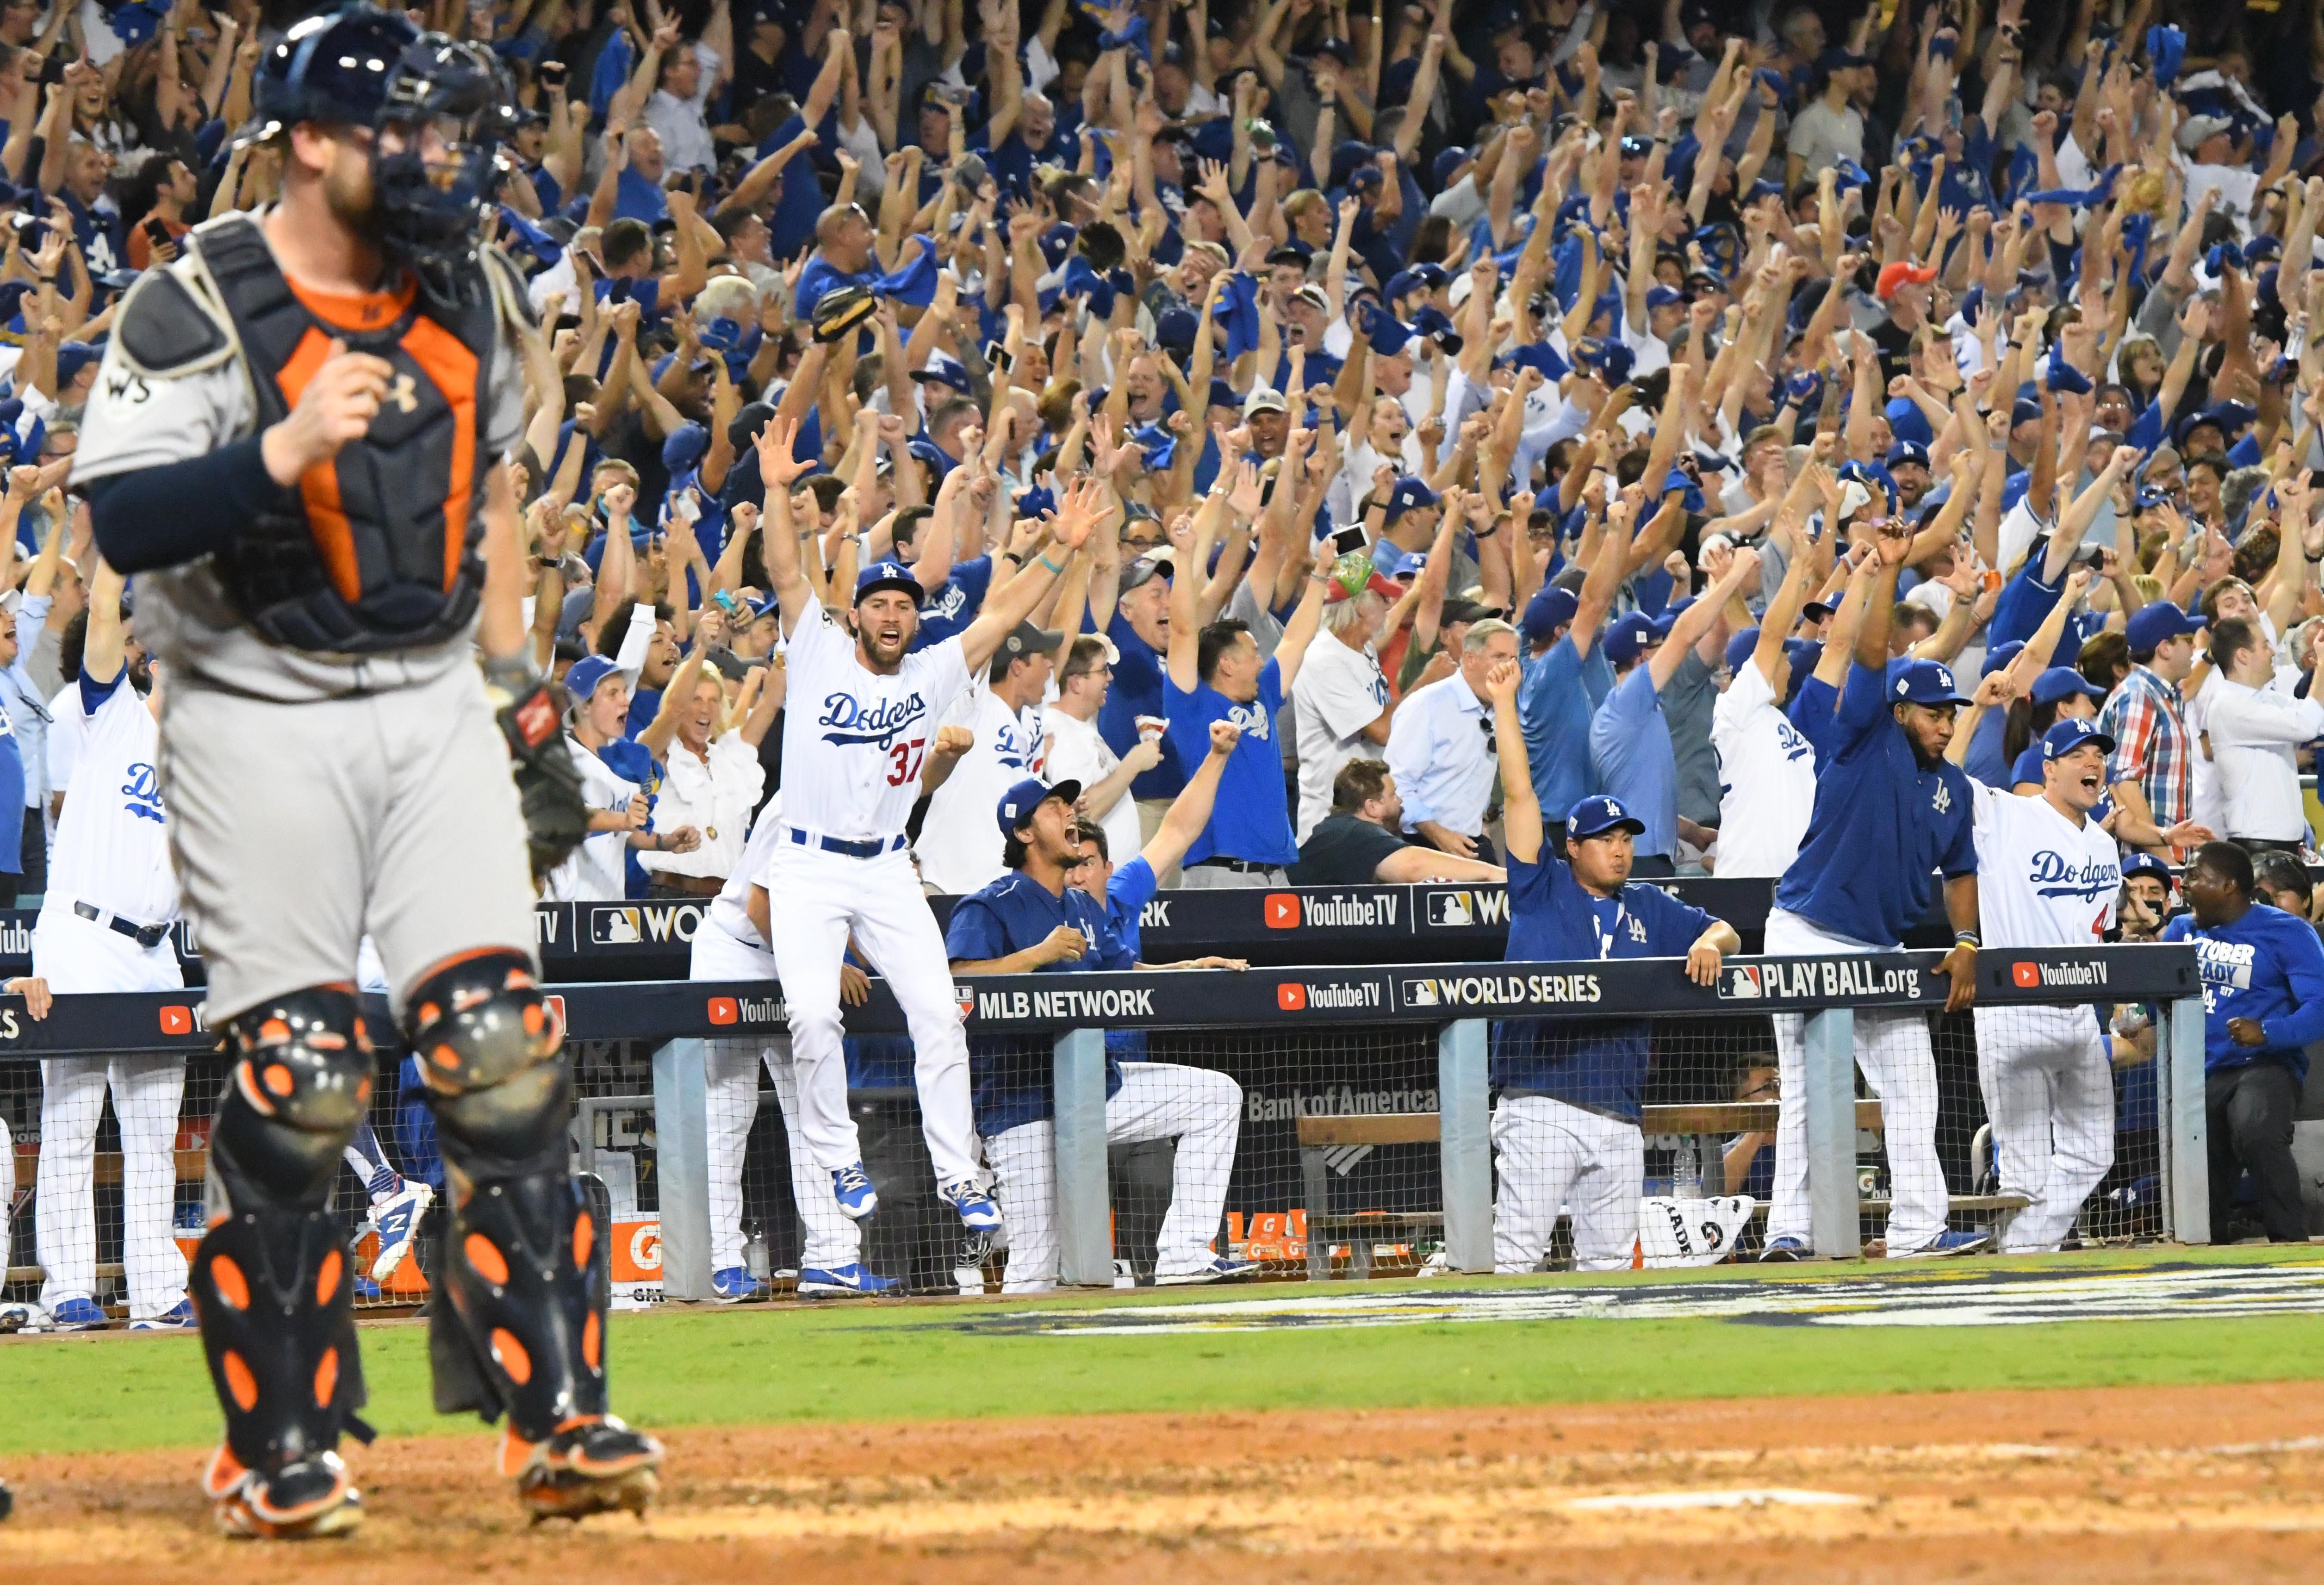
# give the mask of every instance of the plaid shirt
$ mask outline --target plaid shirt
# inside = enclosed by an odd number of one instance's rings
[[[2191,798],[2191,764],[2181,690],[2147,667],[2135,665],[2102,708],[2098,724],[2116,743],[2109,762],[2108,783],[2137,781],[2158,826],[2166,829],[2190,817]]]

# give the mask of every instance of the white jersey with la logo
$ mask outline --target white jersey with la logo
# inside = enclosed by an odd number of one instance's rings
[[[161,732],[146,702],[127,681],[125,671],[108,687],[82,679],[64,698],[82,719],[78,758],[55,837],[43,912],[81,902],[140,926],[173,923],[180,916],[180,892],[170,855],[157,764]]]
[[[1816,760],[1813,749],[1777,706],[1770,682],[1756,662],[1746,661],[1714,705],[1711,738],[1720,777],[1720,820],[1716,867],[1718,876],[1780,879],[1794,862],[1812,814],[1816,792]]]
[[[1001,796],[1015,783],[1031,775],[1047,780],[1044,713],[1037,703],[1016,711],[981,684],[965,695],[946,723],[968,727],[974,742],[932,797],[915,850],[923,880],[941,893],[964,896],[980,890],[1003,875],[1004,840],[994,814]]]
[[[944,714],[969,681],[958,637],[909,654],[894,675],[876,673],[862,664],[855,638],[823,606],[811,603],[789,640],[786,658],[788,681],[782,782],[787,825],[850,842],[889,840],[901,834],[917,797],[922,767]]]

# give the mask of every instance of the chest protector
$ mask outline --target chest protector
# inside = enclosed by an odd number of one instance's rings
[[[444,309],[415,293],[408,303],[381,305],[375,326],[353,330],[321,318],[294,293],[256,226],[247,220],[203,227],[189,237],[232,321],[255,397],[260,432],[286,417],[337,340],[392,364],[389,390],[364,438],[343,446],[334,460],[309,469],[280,509],[265,513],[214,558],[217,575],[244,619],[269,641],[305,650],[360,653],[429,646],[463,633],[475,614],[483,580],[481,506],[492,458],[481,457],[492,364],[499,337],[499,312],[490,291],[473,307]]]

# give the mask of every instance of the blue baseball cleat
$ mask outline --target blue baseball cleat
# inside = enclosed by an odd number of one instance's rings
[[[358,1273],[352,1279],[352,1290],[355,1300],[358,1303],[381,1303],[384,1298],[384,1292],[380,1284]]]
[[[800,1270],[797,1292],[802,1297],[846,1296],[880,1296],[894,1293],[899,1286],[899,1280],[877,1276],[858,1261],[831,1269],[806,1267]]]
[[[1236,1260],[1222,1257],[1213,1257],[1207,1265],[1183,1272],[1157,1272],[1155,1281],[1157,1286],[1199,1285],[1245,1280],[1256,1276],[1261,1267],[1256,1262]]]
[[[747,1267],[738,1266],[720,1269],[713,1273],[713,1296],[716,1303],[730,1304],[747,1302],[766,1297],[769,1291],[768,1285],[752,1276]]]
[[[1811,1258],[1813,1253],[1812,1248],[1806,1240],[1792,1235],[1784,1235],[1768,1239],[1757,1258],[1762,1263],[1787,1263]]]
[[[129,1331],[180,1331],[194,1329],[197,1323],[193,1308],[189,1300],[182,1299],[168,1312],[158,1316],[130,1322]]]
[[[432,1203],[435,1190],[424,1182],[407,1179],[394,1193],[374,1204],[374,1221],[378,1231],[378,1253],[370,1272],[375,1282],[385,1282],[410,1251],[421,1216]]]
[[[857,1163],[832,1171],[835,1195],[841,1212],[852,1220],[860,1222],[868,1219],[877,1211],[879,1203],[877,1193],[862,1164]]]
[[[104,1310],[86,1296],[64,1299],[46,1311],[45,1318],[28,1329],[47,1332],[64,1332],[102,1330],[109,1326],[109,1320]]]
[[[997,1203],[971,1179],[963,1179],[939,1186],[937,1195],[939,1200],[954,1207],[958,1213],[964,1227],[973,1232],[998,1233],[1003,1226],[1003,1220]]]
[[[1947,1231],[1941,1234],[1932,1242],[1919,1249],[1906,1252],[1898,1258],[1941,1258],[1970,1254],[1988,1249],[1995,1240],[1991,1230],[1976,1231]]]

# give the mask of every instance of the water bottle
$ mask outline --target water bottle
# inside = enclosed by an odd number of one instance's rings
[[[1702,1198],[1701,1166],[1695,1138],[1692,1136],[1683,1136],[1674,1150],[1673,1166],[1673,1196],[1679,1200]]]

